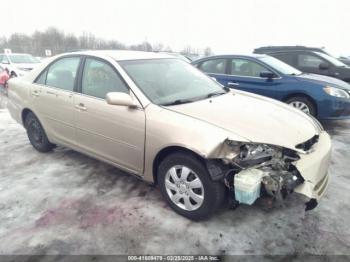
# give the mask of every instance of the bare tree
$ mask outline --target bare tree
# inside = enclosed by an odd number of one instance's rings
[[[124,49],[146,51],[160,51],[173,52],[170,46],[165,46],[161,43],[151,44],[146,40],[138,44],[128,46],[116,40],[109,40],[98,38],[93,33],[84,32],[81,36],[76,36],[72,34],[67,34],[60,30],[54,27],[50,27],[43,31],[36,31],[30,35],[14,33],[7,38],[5,37],[0,37],[0,50],[7,48],[11,49],[14,52],[21,52],[30,53],[37,56],[45,56],[45,50],[47,49],[51,50],[53,55],[65,52],[90,49]],[[182,54],[189,55],[194,55],[198,54],[198,50],[188,45],[181,52]],[[204,52],[210,54],[212,53],[210,48],[208,46]]]

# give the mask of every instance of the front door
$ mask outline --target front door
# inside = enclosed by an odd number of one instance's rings
[[[130,94],[130,90],[112,65],[106,61],[95,58],[86,58],[81,81],[81,94],[74,96],[74,103],[77,114],[77,120],[76,124],[77,132],[77,143],[83,150],[92,153],[131,171],[140,174],[143,170],[144,154],[145,132],[145,114],[140,104],[139,108],[131,108],[124,106],[111,105],[106,102],[105,98],[107,93],[112,92],[124,92]]]

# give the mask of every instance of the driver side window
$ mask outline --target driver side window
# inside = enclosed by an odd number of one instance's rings
[[[298,66],[301,67],[307,67],[316,68],[318,69],[321,63],[322,63],[326,62],[324,61],[320,58],[316,56],[307,54],[299,54],[298,57]]]
[[[129,93],[128,87],[126,85],[120,77],[112,67],[108,64],[97,59],[87,58],[85,63],[82,80],[82,93],[88,95],[99,98],[105,99],[107,93],[112,92],[120,92]]]
[[[260,77],[260,73],[263,72],[271,72],[271,71],[259,64],[253,61],[248,60],[244,59],[232,59],[231,62],[231,70],[230,74],[233,75],[239,76],[256,77]]]

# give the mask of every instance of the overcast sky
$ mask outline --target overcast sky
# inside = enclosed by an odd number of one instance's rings
[[[37,30],[44,30],[49,26],[54,26],[68,33],[80,34],[85,31],[107,39],[115,39],[128,44],[134,44],[146,40],[152,43],[162,43],[169,46],[178,51],[187,45],[199,48],[211,47],[216,54],[227,53],[251,53],[254,48],[264,45],[304,45],[324,47],[332,53],[350,55],[350,0],[344,0],[96,0],[92,1],[74,0],[13,0],[2,3],[1,21],[3,21],[0,32],[7,36],[14,32],[31,33]]]

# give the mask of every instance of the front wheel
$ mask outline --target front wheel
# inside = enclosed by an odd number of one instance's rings
[[[210,179],[208,171],[203,163],[193,155],[184,153],[175,153],[165,158],[161,163],[158,170],[159,184],[162,195],[171,208],[178,213],[192,220],[200,220],[209,217],[223,202],[225,194],[225,185],[221,182],[215,182]]]
[[[314,105],[308,98],[300,96],[301,97],[293,97],[287,100],[286,103],[293,107],[302,111],[307,114],[309,114],[313,116],[316,116],[316,110]]]
[[[37,150],[42,153],[51,151],[55,146],[54,144],[50,143],[44,130],[42,126],[37,118],[33,113],[29,112],[26,117],[25,120],[25,127],[27,131],[27,135],[33,147]]]

